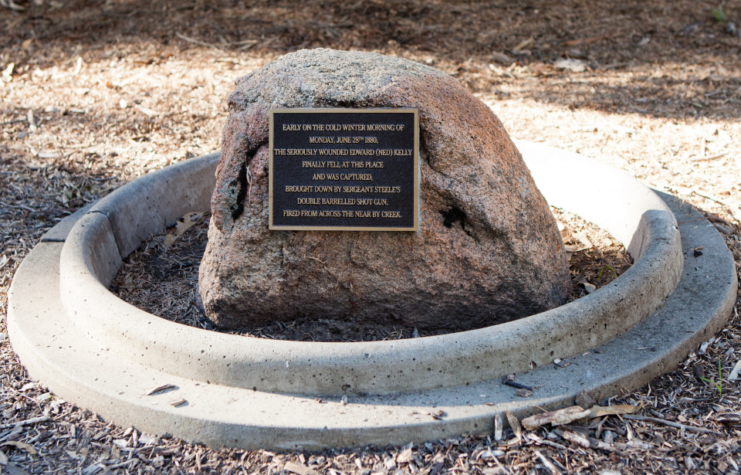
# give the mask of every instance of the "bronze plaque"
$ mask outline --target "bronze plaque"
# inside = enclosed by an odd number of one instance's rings
[[[274,230],[400,231],[417,231],[419,226],[419,122],[417,109],[277,109],[270,112],[269,210],[269,229]]]

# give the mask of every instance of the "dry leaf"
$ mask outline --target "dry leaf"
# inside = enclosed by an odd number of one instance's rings
[[[530,46],[534,43],[534,39],[535,38],[531,37],[520,43],[512,49],[512,52],[516,53]]]
[[[501,414],[496,414],[494,420],[494,432],[495,440],[498,442],[502,440],[503,426],[503,419]]]
[[[586,232],[582,231],[582,232],[577,233],[573,236],[586,248],[584,249],[589,249],[593,247],[593,243],[588,239]]]
[[[113,442],[114,445],[121,448],[127,448],[129,445],[130,438],[126,438],[124,439],[114,439]]]
[[[508,66],[514,62],[514,60],[505,54],[498,52],[494,52],[490,55],[492,59],[498,63]]]
[[[177,398],[170,401],[169,404],[174,407],[178,407],[183,405],[187,403],[187,402],[188,401],[183,398]]]
[[[3,466],[8,464],[8,459],[7,457],[3,451],[0,451],[0,465],[4,465]]]
[[[438,420],[442,420],[442,418],[446,415],[444,411],[440,410],[437,411],[429,414],[433,419]]]
[[[522,430],[519,419],[510,411],[505,411],[505,415],[516,437],[521,438]]]
[[[582,248],[582,247],[574,245],[564,245],[566,252],[571,253],[575,253],[585,249]]]
[[[555,358],[553,362],[556,366],[563,368],[569,367],[568,366],[572,363],[567,359]]]
[[[153,110],[140,106],[135,106],[138,110],[149,117],[159,116],[159,113]]]
[[[579,406],[586,410],[592,407],[596,404],[593,398],[583,389],[575,398],[575,403]]]
[[[301,475],[318,475],[320,473],[302,464],[295,463],[289,461],[284,465],[284,470]]]
[[[29,444],[23,442],[17,441],[7,441],[0,445],[5,446],[13,446],[19,449],[25,450],[27,452],[32,455],[38,454],[34,447]]]
[[[563,58],[559,58],[554,64],[554,68],[576,72],[582,72],[586,71],[587,67],[585,62],[580,60],[571,58],[567,59]]]
[[[3,71],[2,74],[2,80],[5,82],[10,82],[12,79],[12,75],[14,70],[15,64],[11,62]]]
[[[707,341],[702,343],[697,353],[700,356],[704,355],[707,351],[708,348],[715,342],[715,338],[711,338],[711,339]]]
[[[579,433],[571,431],[565,431],[560,435],[566,440],[572,442],[585,448],[589,448],[591,446],[590,442],[586,437]]]
[[[164,244],[169,247],[170,246],[189,229],[196,224],[204,214],[203,212],[192,212],[194,213],[189,213],[176,221],[175,228],[174,230],[166,235],[164,239]]]
[[[413,453],[411,448],[406,448],[402,453],[398,455],[396,459],[397,463],[401,464],[402,463],[407,463],[412,460],[413,456]]]
[[[139,445],[156,445],[159,443],[159,439],[157,437],[147,434],[141,434],[141,435],[138,440]]]

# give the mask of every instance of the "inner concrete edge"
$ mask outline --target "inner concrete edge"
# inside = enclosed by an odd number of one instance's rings
[[[640,255],[640,242],[635,242],[637,219],[649,210],[669,211],[666,204],[649,188],[640,183],[627,173],[578,154],[537,143],[514,140],[538,187],[551,206],[559,207],[574,213],[607,231],[621,242],[636,261]],[[574,182],[581,186],[573,186]]]
[[[250,450],[259,448],[283,450],[409,443],[492,430],[493,416],[509,410],[521,418],[534,413],[573,404],[573,397],[584,389],[597,399],[642,386],[654,377],[677,366],[695,348],[723,326],[732,312],[738,287],[733,259],[721,237],[700,213],[669,197],[670,203],[680,219],[683,249],[686,255],[680,282],[661,308],[624,334],[586,354],[577,355],[567,369],[551,365],[518,375],[518,382],[539,387],[530,398],[516,398],[513,389],[496,380],[452,388],[389,396],[350,396],[344,405],[339,397],[317,402],[314,398],[261,392],[194,381],[131,362],[85,336],[62,309],[58,292],[38,292],[38,288],[59,289],[59,273],[55,271],[62,252],[61,242],[39,243],[18,268],[9,292],[8,326],[11,343],[30,373],[59,396],[94,411],[115,423],[159,435],[168,434],[214,447],[237,447]],[[143,396],[147,388],[167,383],[175,386],[170,392],[155,396]],[[446,413],[439,422],[425,414],[434,410]],[[178,397],[188,401],[175,408],[168,403]],[[702,246],[705,253],[697,257],[689,250]]]
[[[62,298],[72,318],[104,347],[153,368],[192,379],[263,391],[323,395],[362,394],[390,394],[474,383],[548,364],[555,357],[570,357],[609,340],[631,328],[661,305],[678,281],[682,263],[679,232],[673,215],[654,193],[625,174],[574,154],[541,147],[524,157],[550,201],[566,201],[573,192],[561,182],[562,169],[580,168],[584,182],[610,181],[626,187],[622,195],[599,195],[583,202],[607,201],[609,212],[600,218],[614,228],[627,218],[633,229],[623,232],[626,242],[641,243],[633,251],[638,260],[633,267],[616,281],[588,297],[550,311],[505,324],[472,331],[409,340],[356,343],[279,342],[217,333],[170,322],[142,311],[116,298],[105,287],[105,275],[96,282],[94,257],[86,252],[96,228],[72,229],[61,260]],[[162,232],[155,224],[119,228],[119,233],[131,230],[124,238],[117,235],[115,223],[119,212],[145,220],[152,203],[138,198],[156,187],[163,194],[172,183],[198,183],[198,175],[209,181],[217,162],[207,156],[197,159],[198,167],[187,163],[173,167],[176,181],[163,170],[145,178],[147,186],[133,183],[110,195],[103,204],[95,205],[90,213],[105,211],[117,242],[133,246],[141,229]],[[163,204],[153,219],[157,222],[163,214],[175,218],[193,209],[182,209],[175,201]],[[626,200],[633,213],[614,214],[610,210]],[[549,159],[548,151],[558,155],[558,160]],[[201,195],[209,191],[201,186]]]
[[[142,241],[163,231],[166,227],[174,224],[177,219],[190,212],[210,210],[210,198],[216,182],[214,172],[220,156],[220,151],[184,161],[148,174],[131,182],[98,201],[89,211],[101,213],[108,217],[122,257],[126,257],[138,247]]]

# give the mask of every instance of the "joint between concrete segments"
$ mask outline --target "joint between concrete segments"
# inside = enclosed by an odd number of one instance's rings
[[[113,230],[113,224],[110,216],[105,212],[100,210],[94,209],[90,209],[85,215],[99,214],[105,217],[111,230]],[[122,243],[120,242],[118,237],[115,232],[112,232],[113,237],[120,257],[122,260],[126,257],[121,251],[122,247]]]

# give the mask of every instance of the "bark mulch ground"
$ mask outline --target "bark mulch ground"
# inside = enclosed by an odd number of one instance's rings
[[[210,213],[190,213],[182,218],[179,230],[175,227],[149,239],[124,260],[124,265],[110,286],[113,293],[123,300],[150,313],[169,320],[196,327],[253,337],[284,340],[336,342],[371,341],[412,338],[446,334],[450,331],[363,322],[349,322],[336,319],[300,319],[263,326],[249,326],[235,331],[220,328],[206,317],[198,293],[198,281],[199,265],[205,251]],[[573,214],[553,208],[568,253],[572,284],[569,302],[587,295],[608,284],[631,267],[632,260],[622,245],[607,232]]]
[[[489,2],[377,0],[349,2],[103,0],[0,0],[0,354],[0,464],[7,473],[310,473],[403,474],[474,473],[494,474],[621,473],[741,473],[741,383],[728,378],[741,354],[741,322],[737,313],[721,332],[689,355],[679,368],[642,388],[599,403],[643,405],[632,417],[605,416],[557,430],[547,427],[531,431],[478,434],[401,447],[368,447],[319,453],[213,450],[171,438],[154,438],[134,428],[116,427],[54,395],[30,380],[6,338],[7,289],[20,262],[43,233],[63,217],[140,175],[174,162],[218,149],[226,97],[238,77],[287,52],[302,48],[327,47],[393,54],[436,67],[452,75],[493,108],[513,137],[546,143],[604,161],[703,210],[724,237],[741,271],[741,66],[741,2],[602,0],[530,0]],[[599,183],[581,183],[585,200],[602,191]]]

